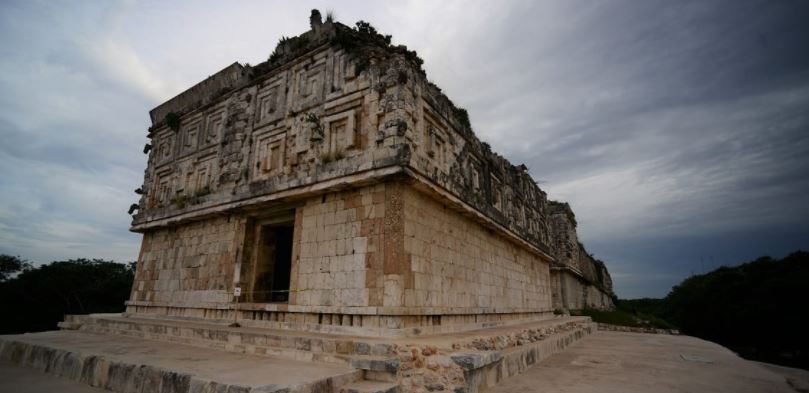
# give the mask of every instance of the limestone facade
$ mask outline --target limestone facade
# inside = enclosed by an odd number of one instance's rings
[[[549,208],[552,238],[551,250],[555,258],[551,268],[551,277],[554,308],[560,310],[578,310],[586,308],[609,309],[614,308],[613,299],[612,280],[604,262],[593,257],[586,250],[583,244],[579,242],[576,230],[577,224],[574,213],[568,204],[550,201]]]
[[[149,159],[131,229],[144,235],[128,313],[219,319],[237,317],[282,326],[333,326],[335,331],[442,331],[547,316],[554,310],[553,244],[548,200],[522,165],[516,167],[494,152],[473,134],[465,110],[458,108],[427,79],[414,52],[390,44],[390,39],[359,23],[353,30],[338,23],[313,21],[311,31],[280,42],[267,62],[254,66],[235,63],[151,111]]]

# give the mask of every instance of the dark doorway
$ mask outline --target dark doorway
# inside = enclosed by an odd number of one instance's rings
[[[289,297],[292,251],[293,229],[292,222],[291,223],[277,224],[262,225],[258,227],[255,261],[255,282],[253,288],[253,301],[258,302],[287,302]]]

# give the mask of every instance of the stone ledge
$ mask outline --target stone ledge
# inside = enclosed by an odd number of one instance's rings
[[[464,392],[474,392],[483,386],[490,386],[504,378],[524,372],[527,368],[594,332],[596,326],[586,317],[567,317],[550,320],[457,333],[415,337],[354,337],[329,334],[249,327],[234,328],[219,324],[184,321],[128,318],[111,315],[96,316],[70,316],[66,322],[70,327],[80,326],[81,331],[151,340],[198,347],[212,350],[270,357],[281,357],[298,361],[336,363],[362,370],[365,380],[399,384],[404,393],[428,385],[438,390]]]
[[[158,307],[187,308],[205,308],[223,310],[231,310],[237,307],[239,311],[277,311],[301,313],[318,313],[389,316],[449,315],[513,314],[525,313],[552,314],[553,309],[512,308],[494,307],[394,307],[372,306],[313,306],[293,305],[278,303],[239,303],[236,307],[234,302],[221,303],[213,302],[169,302],[149,301],[127,300],[124,305],[131,306]]]
[[[337,387],[360,380],[363,375],[360,371],[334,366],[238,355],[165,343],[158,343],[121,337],[111,343],[108,336],[77,332],[45,332],[14,336],[0,336],[0,360],[22,367],[27,367],[103,389],[124,393],[147,391],[166,393],[196,393],[219,392],[260,393],[304,393],[327,392],[329,388]]]
[[[629,332],[634,333],[661,334],[680,335],[679,330],[675,329],[665,329],[646,327],[636,327],[624,326],[609,324],[601,323],[597,323],[598,330],[603,331]]]

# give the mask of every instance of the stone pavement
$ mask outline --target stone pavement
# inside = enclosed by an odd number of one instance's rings
[[[362,372],[346,365],[296,361],[282,358],[232,353],[171,343],[124,337],[72,331],[53,331],[2,337],[8,343],[17,347],[6,351],[12,362],[19,363],[19,359],[25,358],[30,370],[38,372],[44,371],[93,386],[115,391],[138,391],[145,385],[160,388],[153,391],[174,392],[221,390],[245,392],[250,391],[286,391],[307,392],[316,391],[323,386],[339,386],[361,379]],[[18,386],[6,386],[2,391],[14,392],[18,390]],[[24,378],[17,381],[22,387],[26,386]]]
[[[522,374],[506,380],[489,390],[493,393],[538,392],[576,393],[595,392],[601,393],[654,392],[691,392],[708,393],[715,392],[752,393],[773,392],[794,393],[798,391],[789,385],[783,373],[774,372],[758,363],[742,359],[722,346],[693,337],[685,336],[611,332],[599,332],[561,353],[554,355]]]
[[[99,393],[106,392],[105,390],[91,387],[83,383],[70,380],[43,373],[41,371],[30,368],[22,367],[18,367],[4,362],[0,362],[0,392],[27,393],[55,392],[64,393]]]
[[[795,390],[802,393],[809,393],[809,371],[795,368],[786,367],[768,363],[758,363],[763,367],[784,377],[789,385]]]
[[[809,392],[809,371],[794,369],[744,360],[719,345],[691,337],[602,331],[528,369],[522,374],[506,379],[485,392],[559,392],[563,393],[604,392],[770,392],[784,393]],[[123,361],[134,364],[146,360],[157,368],[171,368],[178,375],[192,375],[192,381],[214,380],[245,387],[244,391],[275,391],[287,386],[307,387],[296,391],[330,391],[340,385],[339,379],[354,380],[359,377],[351,368],[338,365],[231,353],[170,343],[116,336],[105,336],[91,333],[62,331],[21,336],[25,342],[34,344],[47,342],[49,347],[103,356],[109,365]],[[56,391],[68,393],[95,393],[103,390],[87,386],[87,382],[108,389],[115,387],[116,373],[109,373],[106,378],[81,378],[82,382],[43,373],[37,369],[0,363],[0,392],[33,392]],[[319,387],[309,384],[317,380],[329,382]],[[166,391],[187,391],[179,386]],[[158,378],[155,382],[159,385],[165,382]]]
[[[357,390],[386,391],[399,387],[402,392],[430,390],[453,391],[457,388],[465,388],[467,392],[476,392],[478,388],[496,385],[500,380],[518,374],[594,332],[596,327],[587,317],[563,317],[473,331],[408,338],[359,337],[250,327],[231,328],[226,325],[195,321],[131,318],[112,315],[92,315],[72,318],[60,325],[73,330],[5,336],[0,336],[0,361],[29,367],[118,392],[139,392],[141,387],[157,385],[160,392],[197,392],[201,386],[231,386],[259,391],[290,389],[295,392],[336,392]]]

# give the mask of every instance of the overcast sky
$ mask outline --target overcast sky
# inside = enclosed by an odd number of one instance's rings
[[[310,9],[333,10],[338,21],[350,25],[362,18],[423,56],[428,76],[459,105],[468,108],[475,132],[514,164],[525,163],[552,199],[569,201],[578,217],[580,237],[589,251],[607,262],[619,297],[664,296],[675,283],[690,275],[768,255],[782,256],[809,244],[809,1],[652,1],[484,1],[345,2],[222,2],[2,1],[0,10],[0,251],[41,263],[81,256],[128,261],[136,260],[140,236],[128,232],[127,207],[138,199],[133,190],[141,185],[147,157],[141,153],[152,108],[235,61],[256,64],[266,59],[281,35],[298,35],[307,29]]]

